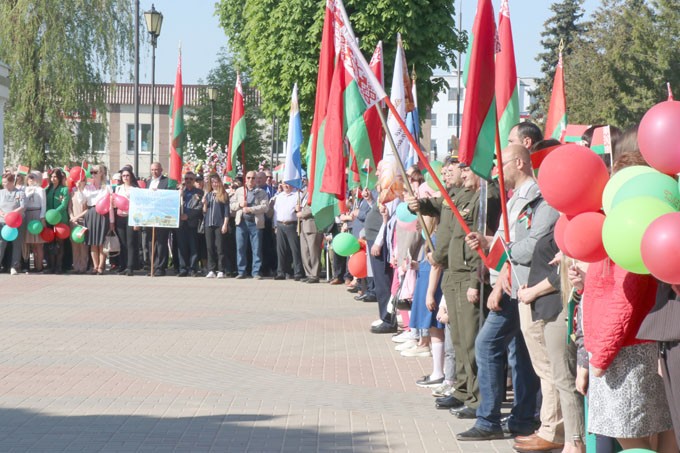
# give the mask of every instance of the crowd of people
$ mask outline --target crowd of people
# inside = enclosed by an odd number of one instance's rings
[[[12,250],[3,262],[11,275],[28,272],[118,273],[131,276],[143,269],[156,276],[167,276],[170,266],[178,277],[291,279],[312,284],[319,283],[325,266],[331,285],[345,284],[356,300],[377,303],[379,316],[369,329],[374,334],[390,334],[401,357],[432,357],[432,371],[414,384],[432,389],[435,407],[472,422],[471,428],[456,435],[459,441],[482,441],[514,436],[514,449],[521,452],[543,451],[586,452],[586,433],[594,433],[598,453],[623,448],[645,448],[662,452],[678,452],[680,394],[673,379],[679,364],[680,312],[676,308],[680,288],[623,270],[608,259],[590,265],[563,256],[554,237],[559,213],[544,200],[532,166],[531,153],[560,143],[543,137],[538,126],[522,121],[511,130],[508,146],[502,152],[503,180],[507,195],[507,226],[501,220],[502,200],[499,184],[483,180],[451,154],[442,165],[441,178],[462,219],[458,219],[437,188],[429,186],[417,165],[407,169],[406,177],[413,191],[385,199],[379,187],[352,190],[347,209],[326,230],[319,231],[309,207],[307,190],[273,182],[272,173],[251,171],[226,186],[221,175],[186,172],[180,188],[181,215],[178,229],[157,228],[152,242],[150,230],[128,226],[128,213],[115,206],[103,216],[96,208],[98,201],[112,193],[128,198],[132,187],[168,190],[168,181],[159,162],[151,165],[149,178],[140,184],[131,166],[120,169],[114,190],[103,164],[91,167],[91,179],[82,178],[69,187],[63,170],[52,171],[47,189],[42,189],[42,173],[30,172],[25,179],[12,172],[4,173],[0,193],[0,225],[8,212],[19,212],[25,217],[18,238],[11,243],[0,239],[0,262],[9,244]],[[333,252],[324,256],[324,245],[340,232],[348,232],[366,243],[367,275],[357,279],[348,272],[347,258]],[[24,228],[29,220],[45,221],[45,212],[57,209],[63,223],[87,227],[85,243],[60,239],[49,242]],[[632,165],[646,165],[637,147],[636,128],[621,132],[612,127],[612,173]],[[103,245],[108,231],[116,231],[121,243],[121,255],[107,258]],[[500,242],[507,260],[490,269],[479,252],[490,255]],[[500,412],[510,386],[513,392],[511,413],[505,416]],[[390,164],[384,161],[377,167],[378,179]],[[588,147],[593,128],[582,136]],[[511,241],[504,245],[505,228]]]

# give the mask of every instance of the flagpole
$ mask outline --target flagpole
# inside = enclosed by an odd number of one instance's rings
[[[505,190],[503,162],[500,142],[500,138],[498,122],[496,122],[496,148],[497,166],[499,173],[499,178],[500,192],[502,216],[504,231],[504,238],[507,243],[510,243],[507,203],[507,195]]]
[[[413,146],[427,171],[428,171],[447,204],[448,204],[466,235],[471,233],[471,232],[465,221],[445,188],[437,176],[412,135],[408,130],[406,125],[388,96],[384,96],[383,101],[385,102],[408,139]],[[480,245],[475,249],[486,265],[487,259]],[[383,127],[387,126],[383,120]],[[383,118],[383,114],[381,114],[381,121]],[[395,155],[399,161],[398,154]],[[387,134],[389,137],[389,130]]]
[[[416,196],[406,174],[406,170],[399,154],[397,150],[388,126],[383,110],[378,106],[376,106],[381,122],[386,133],[386,137],[391,148],[396,161],[398,162],[398,166],[406,188],[410,196],[415,198]],[[431,252],[434,253],[435,248],[431,238],[430,232],[421,213],[417,211],[417,219],[425,235],[427,245]],[[398,113],[393,112],[393,115],[399,118],[401,117]]]

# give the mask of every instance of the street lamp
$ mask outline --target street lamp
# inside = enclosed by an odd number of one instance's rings
[[[211,105],[211,109],[210,130],[210,138],[213,138],[213,131],[214,109],[214,105],[218,95],[218,90],[215,86],[210,86],[207,90],[208,97],[210,101]]]
[[[155,9],[153,3],[151,10],[144,13],[146,23],[148,32],[151,38],[152,50],[152,74],[151,115],[151,129],[150,152],[150,163],[153,163],[153,156],[155,137],[155,122],[154,115],[156,98],[155,97],[155,52],[157,45],[157,39],[160,34],[163,20],[163,15]]]

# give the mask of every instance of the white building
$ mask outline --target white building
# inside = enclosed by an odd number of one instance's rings
[[[465,90],[461,79],[460,98],[458,91],[458,71],[447,74],[435,74],[434,77],[445,79],[448,84],[449,88],[439,94],[432,107],[427,113],[423,128],[423,145],[430,150],[430,158],[441,160],[448,155],[450,150],[458,149],[458,137],[462,123],[462,115],[464,114]],[[534,102],[534,98],[528,93],[536,88],[536,82],[534,78],[518,77],[518,89],[520,112],[520,116],[522,120],[529,118],[529,106]]]
[[[0,174],[2,174],[4,169],[4,110],[6,102],[9,100],[9,87],[10,83],[9,78],[9,68],[4,63],[0,62]]]

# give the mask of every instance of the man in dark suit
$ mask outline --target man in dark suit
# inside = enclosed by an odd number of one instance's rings
[[[203,216],[201,199],[202,200],[204,192],[195,186],[195,174],[189,171],[184,174],[184,182],[180,188],[180,199],[182,204],[182,208],[179,227],[177,231],[178,252],[179,263],[180,267],[178,277],[184,277],[188,275],[195,276],[199,276],[198,261],[199,257],[198,242],[198,226]]]
[[[165,228],[156,228],[155,237],[153,268],[154,276],[165,276],[168,263],[168,239],[170,230]],[[151,177],[145,180],[147,189],[156,190],[168,190],[169,179],[162,174],[163,170],[162,165],[158,162],[153,162],[150,168]],[[147,230],[147,238],[150,242],[152,232]]]

